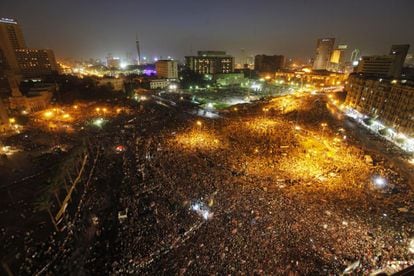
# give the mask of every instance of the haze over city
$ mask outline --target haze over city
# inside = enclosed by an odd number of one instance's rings
[[[3,0],[0,4],[0,275],[351,275],[414,275],[414,38],[412,34],[414,1],[402,0],[354,1],[350,0],[234,1],[37,1]]]
[[[242,48],[252,55],[259,53],[278,53],[305,60],[312,57],[315,44],[315,37],[337,37],[338,41],[362,50],[363,55],[380,54],[387,50],[387,45],[403,43],[414,44],[414,39],[409,27],[414,25],[412,13],[414,3],[409,0],[388,1],[384,0],[374,1],[340,0],[336,1],[316,0],[273,1],[269,0],[249,1],[232,0],[224,1],[194,1],[190,0],[170,1],[166,0],[146,1],[58,1],[31,1],[18,0],[14,1],[1,1],[0,6],[1,15],[19,20],[29,43],[35,47],[53,48],[60,58],[103,58],[109,53],[122,57],[129,53],[134,53],[134,41],[137,33],[141,42],[143,55],[149,57],[172,56],[180,59],[198,49],[223,49],[238,57]]]

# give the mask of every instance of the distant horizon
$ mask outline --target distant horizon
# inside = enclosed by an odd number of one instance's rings
[[[408,26],[414,26],[414,19],[410,13],[414,6],[413,1],[375,1],[375,12],[372,11],[373,3],[353,1],[296,1],[236,1],[196,3],[187,0],[171,2],[161,0],[148,3],[138,3],[131,1],[125,1],[121,4],[106,0],[92,3],[77,1],[58,3],[48,0],[39,2],[13,1],[2,1],[0,8],[3,12],[0,17],[16,19],[20,25],[29,48],[46,48],[54,50],[56,57],[61,60],[70,59],[76,60],[103,59],[110,53],[125,60],[127,55],[136,56],[135,39],[137,34],[141,47],[141,56],[152,60],[156,57],[170,57],[182,61],[186,55],[194,55],[200,50],[222,50],[237,58],[241,57],[241,50],[245,49],[245,56],[253,56],[257,54],[282,55],[305,62],[314,56],[317,38],[336,37],[336,44],[347,44],[350,53],[353,49],[359,49],[362,55],[387,54],[392,44],[407,44],[414,45],[414,38],[409,32]]]

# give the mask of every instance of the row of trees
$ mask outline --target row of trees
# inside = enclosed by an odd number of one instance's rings
[[[74,180],[80,175],[86,163],[84,161],[91,151],[90,147],[88,142],[84,141],[82,144],[72,149],[68,155],[58,164],[54,175],[50,178],[48,180],[46,188],[42,195],[35,203],[35,210],[41,212],[46,211],[48,214],[52,223],[57,231],[59,231],[59,229],[53,212],[62,208],[62,197],[67,195],[70,191],[76,185]]]
[[[96,78],[92,77],[86,77],[80,78],[76,76],[68,75],[54,75],[52,76],[48,76],[43,79],[44,83],[55,83],[58,88],[55,97],[58,102],[65,104],[71,104],[75,101],[80,100],[94,100],[111,99],[123,95],[116,91],[114,91],[114,87],[109,83],[105,85],[98,85]],[[32,88],[37,84],[31,81],[30,81],[20,83],[20,90],[25,94]]]

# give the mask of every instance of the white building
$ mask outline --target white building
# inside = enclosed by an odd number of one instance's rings
[[[159,89],[163,89],[167,87],[171,84],[171,81],[167,79],[155,79],[150,81],[150,89],[153,90]]]
[[[103,86],[108,85],[112,86],[115,91],[124,91],[124,79],[122,78],[100,78],[102,79],[98,79],[98,86]]]

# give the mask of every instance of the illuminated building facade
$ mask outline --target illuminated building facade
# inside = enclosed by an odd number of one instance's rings
[[[197,56],[185,56],[186,65],[189,69],[197,73],[202,74],[212,74],[225,73],[229,73],[233,72],[234,68],[234,57],[228,55],[223,51],[199,51]]]
[[[282,70],[274,73],[274,79],[277,81],[282,81],[285,83],[295,83],[300,85],[304,85],[308,84],[317,87],[321,87],[336,86],[343,85],[347,77],[347,74],[325,71],[307,71],[309,72],[301,71],[286,70]],[[267,75],[262,75],[262,77],[267,77]]]
[[[1,125],[4,126],[5,115],[8,116],[6,110],[15,110],[36,111],[46,107],[50,102],[54,93],[46,88],[39,91],[30,91],[28,95],[23,96],[19,89],[19,84],[22,77],[29,78],[36,78],[52,74],[58,72],[58,67],[52,50],[32,49],[27,48],[23,34],[17,21],[12,19],[2,18],[0,21],[0,96],[1,104],[0,109]]]
[[[16,49],[15,52],[16,58],[19,65],[20,71],[22,75],[26,78],[34,78],[54,74],[58,74],[59,70],[53,51],[48,49],[29,49]]]
[[[124,79],[123,78],[105,77],[103,78],[101,78],[97,79],[97,85],[99,86],[103,86],[107,85],[111,87],[113,90],[118,91],[124,91],[125,89]]]
[[[384,77],[388,77],[392,76],[393,69],[392,71],[392,69],[394,61],[394,57],[393,57],[389,55],[384,55],[380,56],[363,56],[359,62],[356,72],[359,73]]]
[[[285,57],[282,55],[271,55],[273,56],[267,55],[257,55],[255,56],[254,65],[254,70],[257,72],[262,73],[266,72],[273,73],[278,71],[279,70],[284,68],[285,62]]]
[[[44,49],[27,49],[22,31],[18,22],[12,19],[2,18],[0,21],[0,65],[7,74],[11,74],[17,76],[21,75],[25,78],[41,77],[45,75],[53,74],[58,72],[58,66],[54,56],[53,51]]]
[[[390,79],[386,79],[360,74],[351,74],[344,89],[347,91],[346,104],[362,113],[378,119],[387,125],[409,135],[414,135],[414,81]]]
[[[24,110],[30,112],[35,112],[47,108],[50,103],[53,96],[53,92],[46,90],[42,90],[44,91],[37,91],[37,92],[27,96],[14,97],[10,97],[9,99],[10,103],[10,109],[15,110]]]
[[[110,69],[119,69],[121,65],[121,61],[120,58],[116,57],[112,57],[112,55],[108,55],[107,60],[107,67]]]
[[[356,72],[366,75],[381,77],[387,77],[398,78],[401,76],[402,68],[410,45],[392,45],[389,55],[363,56],[359,62]]]
[[[178,65],[177,61],[171,60],[160,60],[155,63],[156,68],[157,76],[161,78],[172,79],[177,79],[178,77]]]
[[[354,49],[351,54],[350,62],[354,65],[357,65],[360,55],[360,50],[358,49]]]
[[[335,42],[335,38],[321,38],[317,40],[317,44],[315,57],[313,65],[313,69],[316,70],[326,70],[328,67],[334,47]]]
[[[15,49],[26,48],[26,44],[19,24],[15,20],[6,18],[0,18],[0,55],[1,63],[0,65],[2,69],[9,73],[15,74],[19,74],[19,66],[15,57]]]
[[[168,79],[152,79],[154,80],[150,80],[149,85],[150,83],[150,89],[153,90],[162,89],[166,88],[173,83],[172,82],[172,81]]]
[[[344,44],[340,44],[334,51],[333,49],[330,59],[327,69],[327,70],[335,72],[346,72],[345,68],[346,64],[344,59],[345,53],[346,49],[347,51],[348,46]]]

